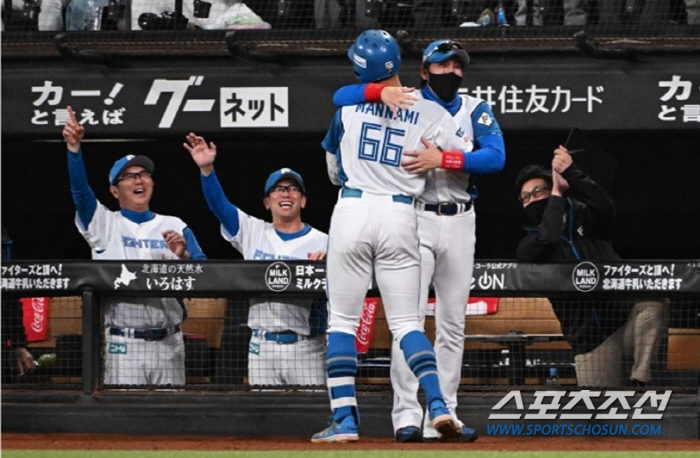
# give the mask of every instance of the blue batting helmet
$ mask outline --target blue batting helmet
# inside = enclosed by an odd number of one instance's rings
[[[388,32],[381,30],[368,30],[359,35],[355,42],[348,50],[348,56],[353,63],[353,68],[356,75],[362,83],[380,81],[395,75],[400,70],[401,64],[401,53],[397,42]]]
[[[456,55],[461,61],[464,68],[469,64],[470,60],[469,56],[460,44],[447,39],[443,39],[432,42],[424,51],[422,61],[424,67],[428,66],[432,63],[437,63],[445,61],[451,57]]]

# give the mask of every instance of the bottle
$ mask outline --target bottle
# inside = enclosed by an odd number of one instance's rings
[[[98,31],[101,29],[102,15],[102,6],[96,5],[94,0],[88,0],[87,5],[86,12],[87,22],[86,26],[86,30],[91,31]]]
[[[559,377],[557,373],[557,368],[555,367],[550,367],[549,371],[549,375],[546,379],[545,384],[546,385],[548,389],[557,389],[560,385]]]
[[[504,7],[502,2],[500,2],[497,11],[497,25],[500,26],[506,26],[508,25],[507,21]]]
[[[487,8],[483,11],[482,12],[477,20],[477,24],[478,24],[483,27],[486,27],[494,24],[495,20],[495,16],[492,10]]]

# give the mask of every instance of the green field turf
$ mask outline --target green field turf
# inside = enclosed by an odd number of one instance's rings
[[[369,450],[357,451],[84,451],[62,450],[2,450],[2,458],[187,458],[236,458],[241,457],[264,458],[405,458],[459,457],[480,458],[599,458],[607,457],[620,458],[700,458],[700,452],[651,452],[630,451],[612,452],[549,452],[541,451],[521,452],[487,451],[405,451],[382,450],[374,451]]]

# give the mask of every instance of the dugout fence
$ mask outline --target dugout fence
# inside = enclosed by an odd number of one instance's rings
[[[168,389],[182,393],[206,391],[213,394],[235,392],[252,395],[262,392],[325,392],[325,385],[315,365],[324,361],[326,305],[325,296],[325,265],[312,262],[222,262],[184,263],[162,262],[14,262],[2,263],[3,317],[23,312],[23,326],[29,337],[28,348],[40,365],[31,373],[20,374],[11,364],[3,367],[3,393],[13,390],[48,391],[77,391],[89,396],[124,390],[150,392]],[[644,333],[658,332],[657,338],[637,335],[636,347],[650,344],[647,389],[671,389],[676,393],[698,394],[700,367],[700,272],[697,261],[679,261],[535,265],[506,261],[477,261],[467,313],[460,392],[489,394],[511,389],[532,390],[544,389],[554,369],[558,386],[568,389],[586,388],[575,368],[575,355],[595,333],[610,333],[629,319],[629,311],[636,303],[649,310]],[[135,383],[122,377],[116,384],[105,378],[107,352],[128,352],[145,366],[162,364],[154,350],[132,347],[133,340],[114,341],[105,322],[111,302],[136,304],[159,297],[174,298],[186,308],[188,316],[182,325],[185,348],[185,383],[163,385],[159,381]],[[377,291],[370,287],[356,341],[359,352],[358,393],[391,393],[389,370],[392,341]],[[284,315],[312,308],[309,336],[291,333],[280,323],[294,323],[300,317]],[[624,357],[620,379],[605,386],[610,389],[637,389],[630,381],[634,363],[633,352]],[[587,314],[595,315],[597,329],[570,329],[568,319]],[[441,305],[430,299],[425,331],[432,340],[435,336],[434,311]],[[20,330],[8,330],[3,323],[4,341]],[[144,306],[132,305],[133,313],[142,313]],[[278,305],[287,302],[296,304],[291,308]],[[257,311],[249,318],[251,303]]]

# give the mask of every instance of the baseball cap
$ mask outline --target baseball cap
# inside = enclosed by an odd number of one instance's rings
[[[126,169],[133,166],[141,166],[150,173],[153,173],[154,169],[154,164],[152,160],[145,156],[141,156],[127,155],[115,162],[110,171],[109,178],[110,185],[114,185],[116,180],[123,172]]]
[[[463,67],[465,67],[471,62],[468,54],[459,43],[443,39],[431,43],[424,51],[422,61],[422,66],[427,66],[432,63],[437,63],[442,62],[453,56],[457,56],[462,62]]]
[[[272,187],[274,187],[278,182],[286,179],[294,181],[300,186],[302,193],[306,194],[305,193],[305,185],[301,175],[289,168],[282,168],[270,174],[265,184],[265,195],[269,194]]]

